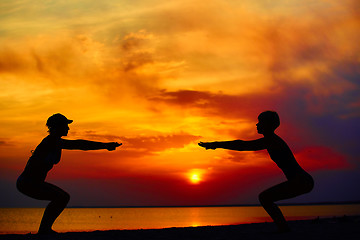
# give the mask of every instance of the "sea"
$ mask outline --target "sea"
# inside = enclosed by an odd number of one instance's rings
[[[223,225],[232,225],[265,222],[271,222],[270,218],[261,206],[218,206],[216,207],[149,207],[89,208],[66,208],[56,221],[53,227],[53,229],[59,232],[71,232],[105,230],[113,230],[154,229],[178,227],[214,226]],[[19,234],[36,233],[44,210],[43,208],[0,208],[0,234]],[[327,218],[360,215],[360,204],[323,204],[321,205],[300,205],[280,206],[287,220],[301,220],[321,218]]]

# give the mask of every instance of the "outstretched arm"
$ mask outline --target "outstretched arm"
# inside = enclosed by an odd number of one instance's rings
[[[266,146],[264,138],[260,138],[260,139],[248,141],[238,140],[231,141],[211,142],[200,142],[198,145],[207,149],[212,149],[221,148],[230,150],[245,151],[253,151],[266,149]]]
[[[122,143],[112,142],[102,143],[104,142],[98,142],[86,140],[70,140],[62,139],[62,143],[61,141],[62,147],[64,149],[68,149],[72,150],[76,149],[81,150],[92,150],[107,149],[108,151],[112,151],[116,149],[118,147],[122,145]]]

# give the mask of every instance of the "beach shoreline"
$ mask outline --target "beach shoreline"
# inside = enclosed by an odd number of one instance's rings
[[[187,227],[179,228],[149,229],[127,230],[112,230],[102,231],[80,232],[69,232],[48,236],[41,236],[34,234],[8,234],[0,235],[0,240],[4,239],[9,240],[56,239],[79,240],[114,240],[118,239],[127,240],[154,239],[170,239],[174,240],[187,239],[200,239],[217,240],[224,239],[231,240],[240,239],[244,240],[251,239],[266,239],[270,240],[274,239],[293,239],[291,240],[304,239],[308,240],[317,239],[339,239],[343,240],[352,239],[360,239],[360,216],[342,216],[344,217],[324,218],[320,218],[309,220],[304,220],[288,221],[292,231],[287,233],[276,233],[276,228],[274,223],[269,222],[234,225],[212,226]]]

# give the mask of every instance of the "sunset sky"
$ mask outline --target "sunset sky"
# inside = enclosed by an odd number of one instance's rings
[[[281,124],[277,132],[288,143],[300,164],[314,177],[316,186],[311,193],[288,201],[297,202],[360,201],[360,2],[356,0],[295,0],[291,1],[245,0],[175,0],[171,1],[151,0],[78,0],[74,1],[58,0],[2,0],[0,7],[0,207],[46,206],[44,202],[36,201],[17,192],[15,182],[35,148],[47,134],[46,119],[58,111],[73,120],[67,139],[80,139],[123,142],[123,146],[112,152],[104,150],[94,151],[64,150],[61,162],[52,169],[47,179],[71,194],[70,206],[100,206],[213,205],[258,203],[257,196],[264,189],[285,180],[284,175],[270,159],[266,151],[252,152],[238,152],[223,150],[206,150],[196,145],[200,141],[231,140],[238,139],[249,140],[261,137],[256,131],[257,115],[265,110],[275,110],[280,114]]]

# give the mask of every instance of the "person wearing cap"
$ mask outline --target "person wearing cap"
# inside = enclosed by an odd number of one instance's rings
[[[62,189],[52,184],[45,181],[48,172],[52,169],[55,164],[59,163],[61,157],[62,149],[94,150],[105,149],[112,151],[123,144],[115,142],[107,142],[107,143],[84,140],[72,140],[62,139],[63,136],[67,136],[69,129],[68,125],[74,121],[66,118],[63,114],[58,113],[49,117],[46,124],[49,130],[49,135],[43,139],[33,152],[26,165],[23,171],[19,177],[16,185],[18,190],[22,193],[32,198],[40,200],[49,200],[50,202],[46,208],[37,234],[46,234],[57,233],[52,228],[53,223],[65,208],[70,199],[69,194]]]

